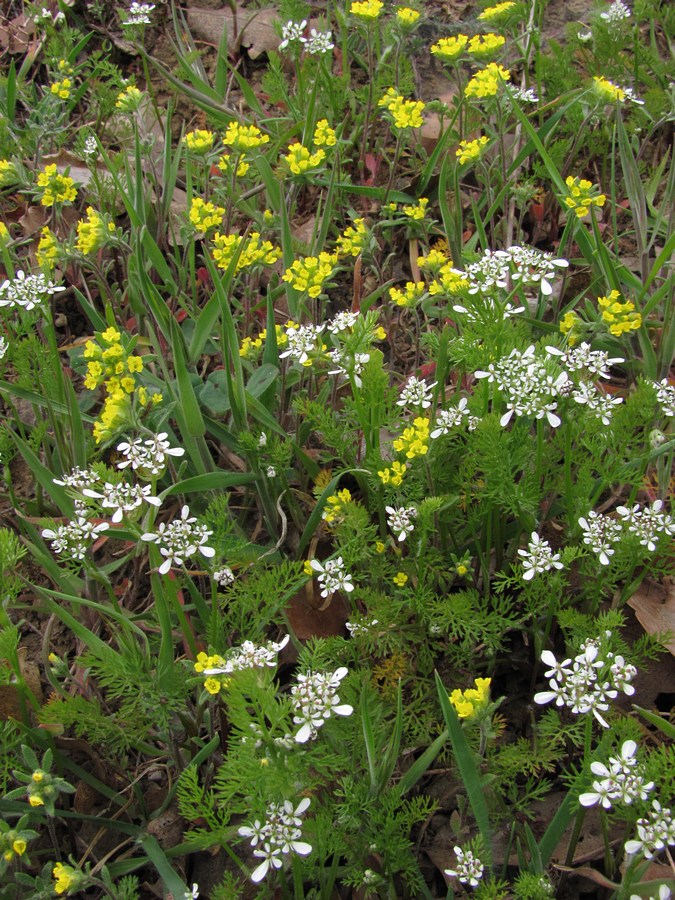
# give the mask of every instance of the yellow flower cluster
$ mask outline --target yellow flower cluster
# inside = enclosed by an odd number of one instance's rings
[[[382,10],[384,4],[379,0],[353,0],[350,7],[350,13],[364,20],[374,20],[378,18]]]
[[[197,656],[194,666],[195,671],[200,674],[207,669],[224,667],[226,662],[224,658],[218,655],[209,655],[204,652],[200,652]],[[207,692],[212,695],[216,695],[229,684],[230,679],[222,676],[212,676],[207,677],[204,683],[204,687]]]
[[[287,154],[281,158],[292,174],[296,175],[300,175],[304,174],[310,170],[318,168],[326,157],[325,151],[321,148],[317,149],[315,153],[311,153],[301,142],[289,145]]]
[[[461,292],[469,287],[469,282],[464,273],[454,268],[451,261],[445,263],[439,270],[436,279],[429,284],[429,292],[432,295],[447,294],[453,295]]]
[[[54,867],[52,873],[54,880],[55,878],[54,890],[56,894],[61,895],[75,889],[81,884],[83,876],[80,871],[70,866],[65,865],[61,862],[57,862]]]
[[[319,147],[328,146],[326,147],[334,146],[337,141],[336,131],[329,125],[328,121],[325,118],[318,121],[315,129],[313,138],[315,146]]]
[[[406,471],[407,471],[407,465],[398,461],[393,461],[391,466],[377,472],[383,484],[390,484],[397,487],[401,485]]]
[[[574,211],[578,218],[584,218],[588,213],[591,206],[595,205],[599,207],[604,206],[606,199],[605,195],[595,191],[591,182],[585,179],[581,179],[573,176],[568,176],[566,180],[566,184],[569,194],[564,200],[565,205],[570,209]]]
[[[255,338],[248,336],[244,337],[239,349],[239,355],[243,358],[251,359],[256,357],[262,347],[267,335],[267,329],[263,329]],[[275,325],[276,338],[278,347],[282,347],[289,341],[286,332],[283,327],[279,325]],[[286,324],[286,328],[292,327],[296,324],[289,320]]]
[[[426,215],[428,203],[429,203],[428,199],[423,197],[419,199],[418,204],[410,205],[404,205],[402,208],[403,213],[411,219],[420,221],[424,219]]]
[[[198,129],[185,134],[183,140],[188,150],[194,154],[203,156],[209,153],[213,147],[215,136],[213,132],[203,129]]]
[[[609,326],[610,333],[616,336],[638,329],[642,323],[642,315],[636,311],[634,303],[630,301],[619,302],[620,293],[616,290],[612,290],[609,296],[599,297],[597,301],[600,309],[603,321]]]
[[[343,233],[338,238],[336,244],[335,252],[338,257],[343,256],[348,256],[357,257],[367,245],[369,233],[364,218],[358,218],[354,220],[353,225],[347,227]]]
[[[437,56],[444,62],[452,62],[459,58],[462,54],[467,46],[469,39],[467,35],[459,34],[458,35],[441,39],[431,47],[431,53]]]
[[[75,188],[73,179],[66,175],[62,175],[58,172],[56,164],[51,164],[46,166],[44,171],[39,174],[37,180],[37,186],[42,189],[41,205],[49,207],[59,203],[72,202],[76,199],[77,193]]]
[[[626,99],[626,94],[625,90],[606,78],[596,75],[593,79],[593,88],[597,95],[603,100],[607,102],[613,102],[617,101],[622,102]]]
[[[459,147],[456,152],[460,164],[474,161],[480,158],[484,149],[488,143],[488,137],[484,135],[478,139],[467,141],[460,141]]]
[[[57,81],[51,84],[50,89],[50,93],[64,100],[69,99],[73,84],[70,78],[66,77],[59,81]]]
[[[421,256],[417,258],[417,265],[422,269],[436,274],[441,268],[449,263],[448,255],[444,250],[438,249],[438,241],[437,245],[428,252],[427,256]],[[447,243],[444,240],[443,244]]]
[[[223,154],[219,159],[217,165],[218,169],[225,175],[230,175],[232,171],[233,163],[231,154]],[[241,155],[236,155],[234,158],[237,164],[236,173],[237,177],[243,177],[249,171],[250,165]]]
[[[57,239],[49,227],[46,226],[41,229],[41,235],[36,252],[36,258],[39,266],[50,271],[54,268],[59,254],[59,247]]]
[[[506,40],[503,36],[492,33],[488,33],[483,35],[477,35],[471,38],[468,47],[468,53],[479,59],[488,59],[496,56],[505,44]]]
[[[492,22],[507,16],[517,5],[513,0],[507,0],[507,2],[503,2],[491,7],[489,7],[482,11],[478,16],[478,20]]]
[[[351,492],[346,488],[337,492],[337,494],[329,496],[322,514],[322,520],[331,525],[341,520],[344,516],[345,508],[352,500]]]
[[[410,28],[415,25],[420,17],[420,13],[418,10],[407,7],[399,7],[396,11],[397,20],[406,28]]]
[[[3,185],[13,183],[16,179],[16,169],[13,162],[9,160],[4,160],[0,159],[0,185]]]
[[[307,292],[310,297],[315,298],[322,294],[324,283],[331,277],[337,261],[337,256],[322,251],[318,257],[307,257],[295,261],[284,273],[282,280],[289,283],[297,290]]]
[[[264,134],[254,125],[246,126],[234,121],[228,125],[223,141],[224,145],[237,153],[244,153],[251,150],[256,149],[269,142],[269,135]]]
[[[423,417],[418,417],[413,420],[413,425],[404,429],[403,433],[400,438],[393,441],[393,447],[397,452],[405,454],[406,458],[410,459],[428,454],[429,442],[430,420]]]
[[[393,87],[390,87],[385,94],[378,102],[378,106],[385,108],[392,117],[394,127],[399,128],[417,128],[422,126],[423,122],[422,112],[425,108],[424,102],[407,100],[400,95]]]
[[[470,98],[481,99],[497,95],[500,85],[508,80],[510,76],[510,71],[495,63],[490,63],[483,69],[478,71],[467,84],[465,90],[465,97]]]
[[[85,343],[84,357],[89,360],[84,384],[87,389],[93,390],[103,383],[107,391],[104,406],[94,427],[94,438],[99,442],[114,433],[128,418],[131,405],[131,396],[135,391],[141,405],[145,406],[149,402],[158,403],[163,398],[158,393],[148,398],[146,389],[142,386],[137,388],[136,374],[143,372],[143,362],[140,356],[127,353],[121,339],[121,334],[115,327],[110,327],[100,335],[100,343],[89,340]]]
[[[212,240],[213,244],[212,255],[219,268],[226,270],[243,241],[243,246],[236,265],[236,272],[255,265],[273,265],[282,255],[281,249],[274,246],[269,240],[261,241],[259,232],[251,232],[248,237],[242,237],[238,235],[227,235],[215,233]]]
[[[490,690],[491,678],[476,678],[475,683],[476,687],[463,691],[456,689],[449,695],[449,699],[456,711],[459,718],[466,719],[473,718],[485,709],[489,703],[490,697]]]
[[[578,341],[579,335],[579,326],[582,320],[580,318],[576,313],[570,311],[564,315],[560,322],[559,327],[560,331],[563,335],[567,335],[569,345],[572,346]]]
[[[211,229],[219,226],[225,213],[225,209],[210,202],[206,202],[202,198],[196,197],[192,199],[189,215],[189,220],[198,233],[206,233]]]
[[[424,295],[426,291],[426,284],[423,282],[407,282],[404,290],[394,287],[389,289],[390,299],[401,307],[413,308],[417,304]]]
[[[124,90],[117,95],[116,108],[125,113],[133,113],[139,109],[143,96],[142,92],[136,87],[132,85],[128,85]]]
[[[90,254],[100,249],[105,243],[108,237],[116,231],[113,221],[107,221],[91,205],[87,210],[87,219],[78,221],[77,226],[77,249],[84,254]]]

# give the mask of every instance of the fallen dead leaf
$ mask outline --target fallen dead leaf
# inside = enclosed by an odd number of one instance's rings
[[[231,48],[237,51],[244,47],[251,59],[256,59],[265,53],[278,50],[280,40],[279,36],[273,25],[279,20],[277,10],[273,8],[264,8],[253,10],[236,6],[236,22],[237,30],[235,39],[235,19],[231,9],[214,10],[191,8],[186,9],[187,22],[194,36],[212,44],[218,45],[226,28],[231,41]]]
[[[655,636],[667,636],[661,639],[661,643],[675,657],[675,584],[670,583],[664,584],[646,580],[628,601],[628,605],[634,610],[637,619],[648,634]]]

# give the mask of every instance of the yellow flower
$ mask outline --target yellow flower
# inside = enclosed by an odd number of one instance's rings
[[[217,679],[213,677],[207,677],[204,683],[204,687],[207,692],[212,695],[218,694],[221,689],[221,682]]]
[[[395,302],[398,306],[411,308],[417,305],[417,304],[424,295],[426,291],[426,284],[423,282],[407,282],[404,290],[395,287],[389,289],[390,299]]]
[[[31,780],[35,783],[41,783],[45,779],[45,774],[42,770],[38,769],[33,772],[31,776]]]
[[[455,61],[464,52],[469,40],[468,36],[463,34],[458,35],[441,39],[431,47],[431,53],[439,57],[442,61],[447,62]]]
[[[506,40],[503,36],[492,33],[488,33],[483,35],[477,35],[471,38],[468,47],[468,53],[479,59],[486,59],[495,57],[499,51],[505,44]]]
[[[19,856],[23,855],[26,852],[27,844],[25,840],[21,838],[16,838],[12,844],[12,848],[15,854]]]
[[[243,339],[239,349],[239,353],[240,357],[250,359],[255,358],[262,347],[263,340],[259,338],[254,339],[246,335]]]
[[[436,280],[431,282],[429,286],[429,292],[432,295],[447,294],[453,295],[461,292],[469,287],[469,282],[464,273],[454,268],[451,261],[440,267]]]
[[[581,323],[580,317],[573,312],[570,311],[561,319],[559,327],[561,333],[568,336],[567,337],[569,345],[572,346],[578,341],[579,334],[578,333],[578,327]]]
[[[626,91],[606,78],[596,75],[593,79],[593,88],[597,95],[603,100],[607,102],[612,102],[616,101],[623,102],[626,98]]]
[[[94,424],[93,433],[97,443],[112,436],[124,426],[129,418],[131,407],[130,397],[122,392],[116,392],[107,397],[98,419]]]
[[[483,69],[478,71],[468,83],[465,89],[465,97],[470,98],[481,99],[497,95],[500,85],[508,80],[510,76],[510,71],[495,63],[490,63]]]
[[[106,343],[111,345],[118,344],[121,338],[121,333],[117,329],[111,326],[107,329],[101,335],[101,339]]]
[[[36,252],[36,258],[39,266],[49,270],[53,269],[58,258],[59,250],[59,246],[55,236],[48,226],[41,228],[41,235]]]
[[[479,713],[485,709],[489,702],[490,696],[490,690],[491,678],[477,678],[475,681],[476,688],[470,688],[464,691],[457,689],[450,694],[449,699],[460,718],[473,718]]]
[[[609,326],[610,333],[616,336],[638,329],[642,323],[642,317],[640,313],[635,311],[635,305],[632,301],[619,302],[620,293],[614,289],[608,296],[599,297],[597,301],[600,309],[603,321]]]
[[[405,454],[406,458],[410,459],[428,454],[429,442],[430,420],[422,417],[418,417],[413,420],[413,425],[405,428],[400,438],[393,441],[393,446],[396,451]]]
[[[487,136],[483,135],[478,139],[467,141],[460,141],[459,147],[456,152],[458,159],[461,164],[479,159],[489,140]]]
[[[381,541],[376,541],[375,546],[375,550],[378,554],[382,554],[385,550],[385,544]]]
[[[364,218],[358,218],[354,220],[353,225],[346,228],[342,235],[339,236],[336,243],[336,255],[357,257],[367,245],[369,233]]]
[[[351,492],[347,489],[343,489],[327,498],[326,505],[322,513],[322,520],[327,522],[329,525],[343,519],[346,507],[352,500]]]
[[[507,16],[517,5],[513,0],[507,0],[507,2],[503,2],[491,7],[489,7],[482,11],[478,16],[478,20],[492,22]]]
[[[208,130],[200,129],[185,134],[184,138],[184,142],[188,150],[197,155],[206,155],[213,147],[215,137],[214,133]]]
[[[54,890],[56,894],[63,894],[77,888],[82,883],[82,873],[76,869],[58,862],[54,866],[52,874],[56,882],[54,886]]]
[[[391,467],[388,467],[383,470],[377,472],[383,484],[387,484],[391,483],[394,486],[400,486],[407,469],[407,465],[398,461],[393,461]]]
[[[254,125],[246,126],[234,121],[229,124],[223,139],[223,144],[236,152],[241,153],[258,148],[270,140],[269,135],[264,134]]]
[[[353,0],[349,9],[350,13],[364,20],[374,20],[378,18],[382,10],[384,4],[379,0]]]
[[[290,284],[297,290],[307,292],[310,297],[315,298],[321,294],[325,283],[332,275],[337,259],[335,255],[325,252],[321,252],[318,257],[308,257],[295,261],[284,273],[282,280]]]
[[[189,213],[189,220],[198,232],[205,233],[221,224],[225,212],[224,208],[205,201],[199,197],[193,197]]]
[[[378,102],[378,106],[386,108],[393,120],[394,127],[399,128],[417,128],[422,126],[423,122],[422,112],[425,108],[424,102],[407,100],[397,93],[393,87],[390,87],[385,94]]]
[[[62,175],[58,172],[56,164],[50,164],[45,167],[45,170],[38,175],[37,182],[38,187],[42,189],[41,205],[51,207],[57,203],[73,202],[76,198],[77,192],[75,188],[73,179],[66,175]]]
[[[270,241],[261,241],[259,232],[251,232],[247,239],[237,235],[225,235],[218,233],[214,234],[212,255],[218,266],[223,269],[227,269],[243,241],[243,246],[236,265],[236,271],[256,265],[273,265],[281,256],[281,249],[273,246]]]
[[[59,81],[57,81],[51,84],[50,89],[51,94],[65,100],[70,97],[72,86],[72,80],[67,77]]]
[[[141,357],[135,355],[131,355],[127,357],[126,363],[128,371],[131,373],[139,373],[143,371],[143,362]]]
[[[305,575],[309,576],[313,576],[314,571],[311,564],[311,560],[305,560],[303,564],[303,570]]]
[[[399,7],[396,11],[397,21],[405,28],[412,28],[417,22],[420,17],[420,13],[418,10],[407,7]]]
[[[438,241],[437,245],[428,252],[427,256],[421,256],[417,258],[417,265],[423,269],[432,272],[436,272],[443,266],[448,264],[449,260],[446,252],[438,249]]]
[[[320,148],[313,154],[305,146],[299,143],[289,145],[287,154],[282,159],[294,175],[299,175],[303,174],[311,169],[315,169],[320,166],[326,156],[325,151]]]
[[[224,174],[228,176],[231,172],[232,166],[232,157],[228,154],[223,154],[220,158],[217,164],[218,169]],[[236,157],[237,162],[236,177],[242,177],[246,175],[250,168],[250,164],[244,160],[242,156]]]
[[[425,218],[428,204],[428,199],[423,197],[419,199],[418,205],[404,205],[402,210],[405,215],[414,220],[422,220]]]
[[[604,206],[606,199],[605,195],[597,192],[590,181],[571,176],[567,176],[566,183],[569,194],[564,198],[564,203],[569,209],[573,210],[578,218],[584,218],[588,213],[590,208],[594,205],[600,207]]]
[[[203,651],[198,654],[194,666],[195,672],[200,673],[207,669],[225,666],[225,661],[220,655],[208,655]]]
[[[9,243],[11,238],[9,230],[4,222],[0,222],[0,248],[6,247]]]
[[[403,572],[398,572],[392,579],[395,585],[399,587],[403,587],[407,583],[408,579],[408,575]]]
[[[133,113],[139,109],[143,96],[142,92],[136,87],[132,85],[128,85],[124,90],[117,95],[116,108],[126,113]]]
[[[328,121],[325,119],[320,119],[316,126],[314,134],[314,145],[318,147],[327,146],[334,146],[337,140],[336,133],[333,128],[330,127]]]
[[[16,180],[17,172],[14,163],[9,160],[4,160],[0,159],[0,185],[13,184]]]
[[[90,205],[87,209],[87,220],[80,220],[77,224],[77,232],[78,236],[76,244],[78,250],[85,255],[95,252],[101,248],[105,243],[110,234],[114,233],[114,224],[111,222],[106,222],[101,214],[92,207]]]
[[[35,794],[31,794],[28,797],[29,806],[30,805],[34,807],[44,806],[44,801],[40,796]]]

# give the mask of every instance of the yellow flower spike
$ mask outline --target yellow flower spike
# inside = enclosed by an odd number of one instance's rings
[[[75,188],[73,179],[66,175],[63,175],[58,172],[56,164],[50,164],[45,167],[44,171],[39,174],[37,180],[37,186],[42,189],[41,204],[48,207],[53,206],[58,203],[69,203],[74,201],[77,196],[77,192]]]
[[[67,77],[51,84],[50,89],[51,94],[65,100],[69,99],[73,84],[70,78]]]
[[[417,204],[409,205],[404,205],[402,209],[403,213],[411,219],[414,220],[420,221],[424,219],[426,215],[428,203],[429,203],[428,198],[422,197]]]
[[[53,269],[58,259],[59,249],[59,245],[55,236],[48,226],[44,226],[41,231],[41,235],[36,252],[36,258],[38,263],[41,267],[49,270]]]
[[[196,197],[192,199],[189,214],[189,220],[198,232],[205,233],[212,229],[221,225],[225,212],[225,208],[216,205],[211,202],[206,202],[202,198]]]
[[[364,218],[358,218],[354,220],[353,225],[347,227],[343,234],[338,237],[335,248],[337,256],[348,256],[357,257],[366,248],[369,234]]]
[[[613,102],[617,101],[622,102],[626,99],[626,91],[611,81],[601,76],[595,76],[593,79],[593,88],[596,94],[603,100],[607,102]]]
[[[465,96],[470,99],[483,99],[494,96],[498,93],[500,86],[510,78],[510,71],[495,63],[490,63],[483,69],[478,71],[467,84],[465,90]]]
[[[124,90],[117,95],[116,108],[125,113],[130,114],[136,112],[139,108],[143,99],[143,95],[141,91],[133,85],[128,85]]]
[[[489,703],[491,678],[477,678],[475,681],[476,688],[469,688],[464,691],[457,689],[453,690],[449,697],[451,703],[455,709],[459,718],[466,719],[473,718],[485,709]]]
[[[456,60],[461,56],[468,44],[469,40],[468,36],[463,34],[458,35],[441,39],[431,47],[431,53],[436,56],[444,62],[452,62]]]
[[[320,166],[326,157],[325,152],[321,147],[313,154],[304,146],[300,143],[296,143],[288,146],[288,153],[280,159],[287,165],[291,173],[295,175],[301,175]]]
[[[467,50],[469,54],[480,60],[494,58],[505,45],[506,40],[503,36],[491,33],[480,35],[475,35],[469,42]]]
[[[383,8],[384,3],[379,0],[353,0],[350,7],[349,12],[357,17],[366,21],[372,21],[378,18]]]
[[[212,150],[215,138],[214,133],[208,130],[200,129],[186,133],[183,139],[186,146],[189,151],[197,155],[206,155]]]
[[[254,125],[246,126],[234,121],[229,124],[223,139],[223,144],[236,152],[243,153],[251,150],[256,149],[269,142],[270,138],[269,135],[264,134]]]
[[[506,1],[485,9],[478,15],[478,20],[492,23],[500,19],[506,18],[514,9],[518,5],[512,0],[506,0]]]
[[[423,282],[407,282],[404,290],[395,287],[389,289],[390,299],[400,307],[404,307],[411,308],[417,305],[426,292],[426,284]]]
[[[330,127],[327,119],[320,119],[316,126],[313,139],[315,147],[334,146],[337,141],[336,133],[333,128]]]
[[[460,141],[459,147],[455,153],[461,165],[462,164],[475,161],[480,158],[489,141],[488,137],[484,135],[477,139],[469,141]]]
[[[397,93],[393,87],[388,89],[386,93],[378,102],[378,106],[385,108],[391,116],[393,120],[393,126],[400,129],[409,128],[420,128],[423,124],[422,112],[426,109],[423,101],[415,101],[407,100]]]
[[[573,210],[578,218],[584,218],[588,213],[590,209],[593,205],[600,207],[604,206],[606,199],[606,195],[599,193],[590,181],[576,177],[568,176],[566,180],[566,186],[568,191],[568,195],[562,199],[567,209]]]
[[[396,11],[396,16],[398,21],[404,28],[409,29],[413,27],[418,21],[421,14],[418,10],[408,7],[399,7]]]

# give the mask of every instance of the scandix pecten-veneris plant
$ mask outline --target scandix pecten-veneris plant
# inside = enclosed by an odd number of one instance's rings
[[[664,636],[636,629],[627,605],[667,576],[675,526],[669,508],[673,453],[672,172],[667,141],[673,99],[661,39],[672,17],[650,1],[596,5],[563,39],[550,38],[546,2],[483,5],[461,25],[431,16],[428,9],[357,0],[315,12],[301,2],[282,3],[262,73],[248,67],[239,40],[255,10],[238,8],[207,53],[190,15],[174,3],[24,9],[40,50],[8,44],[0,79],[0,394],[4,524],[0,532],[2,725],[0,879],[20,897],[80,896],[267,897],[576,897],[584,878],[616,898],[668,896],[673,883],[673,724],[640,688],[640,674],[663,650]],[[602,836],[590,877],[577,848],[593,828]],[[158,34],[173,45],[170,66],[153,51]],[[448,88],[433,97],[431,74]],[[126,58],[100,38],[111,33]],[[215,875],[201,850],[221,863]]]

